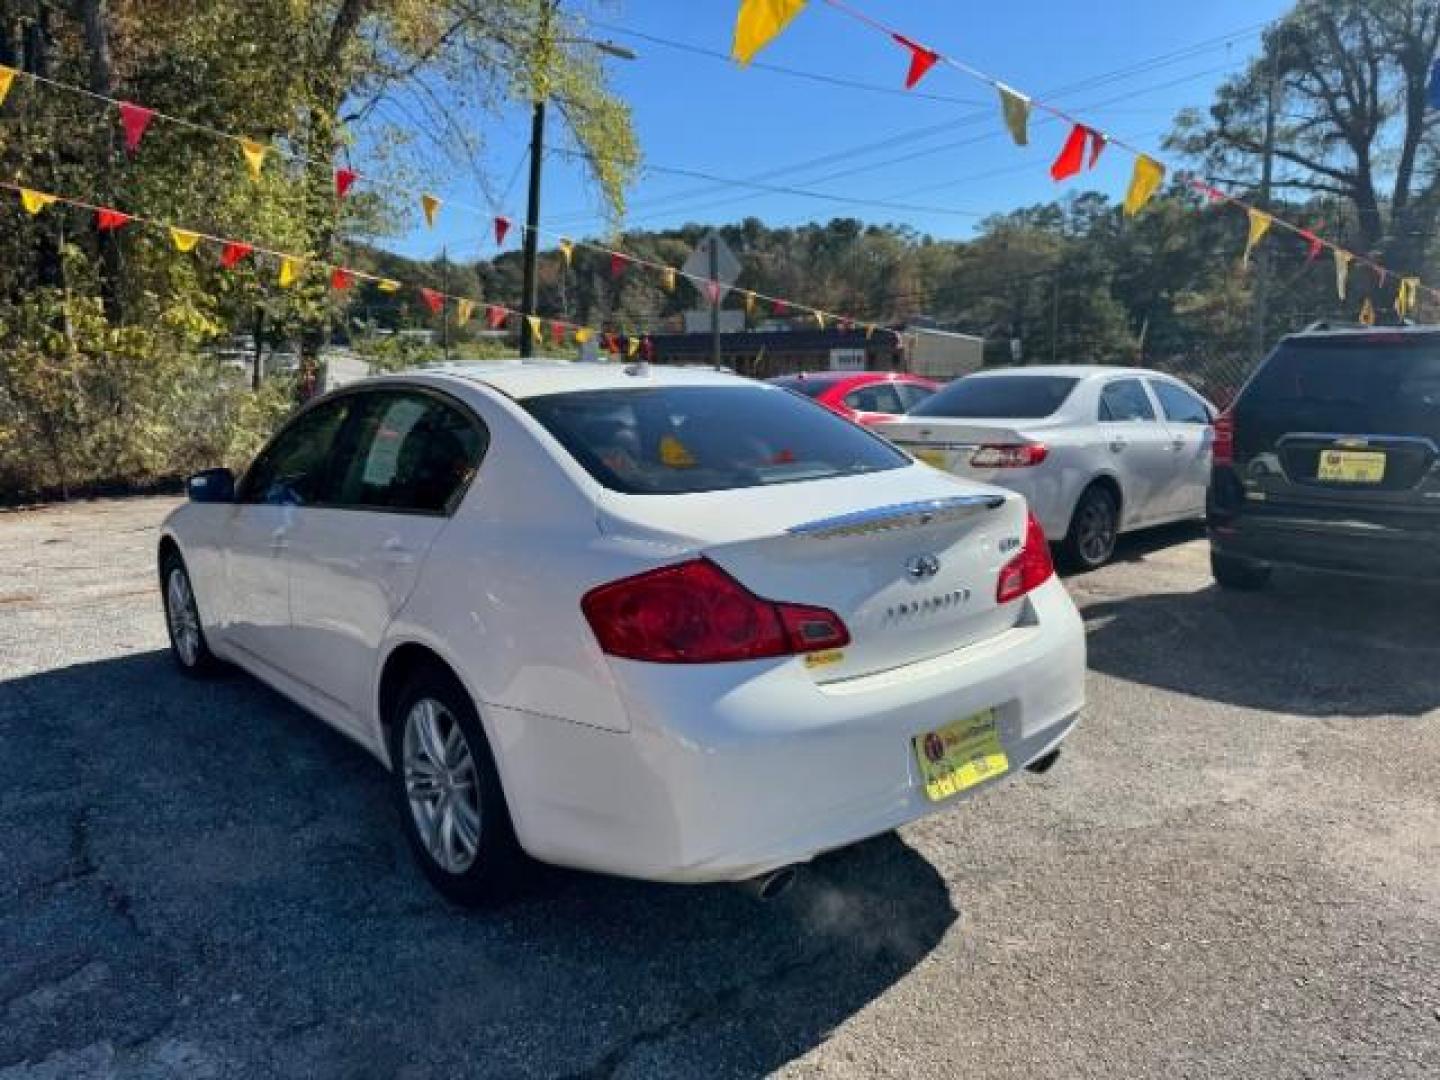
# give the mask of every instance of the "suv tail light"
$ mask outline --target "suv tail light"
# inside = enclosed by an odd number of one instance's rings
[[[706,559],[696,559],[599,586],[585,595],[580,606],[603,651],[610,656],[661,663],[708,663],[784,656],[842,647],[851,641],[847,627],[835,613],[822,608],[769,601],[756,596],[718,566]]]
[[[1212,465],[1234,465],[1234,416],[1232,410],[1226,410],[1216,418],[1213,425],[1214,435],[1212,450]]]
[[[1030,467],[1042,463],[1048,455],[1048,447],[1040,443],[1026,443],[1024,444],[991,444],[979,446],[973,453],[970,461],[971,467],[992,468]]]
[[[1043,530],[1032,512],[1027,519],[1026,534],[1022,549],[1001,571],[997,585],[996,603],[1006,603],[1022,597],[1048,580],[1055,573],[1049,547]]]

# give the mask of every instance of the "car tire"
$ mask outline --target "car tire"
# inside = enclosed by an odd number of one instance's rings
[[[1119,528],[1119,508],[1115,496],[1104,485],[1092,484],[1082,494],[1073,513],[1068,531],[1061,545],[1061,552],[1065,562],[1071,569],[1086,572],[1097,569],[1107,563],[1113,555]]]
[[[387,719],[390,745],[392,788],[398,813],[415,858],[434,887],[451,902],[468,907],[492,906],[513,897],[520,887],[527,862],[515,836],[493,755],[471,696],[451,673],[438,667],[426,667],[412,676],[398,695]]]
[[[209,650],[188,569],[178,550],[168,546],[160,561],[161,592],[172,658],[183,674],[193,678],[209,678],[223,671],[225,665]]]
[[[1256,591],[1268,585],[1272,575],[1272,568],[1263,564],[1218,553],[1212,551],[1210,556],[1212,573],[1215,581],[1221,588],[1245,591]]]

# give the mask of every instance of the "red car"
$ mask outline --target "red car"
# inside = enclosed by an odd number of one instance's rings
[[[809,397],[840,415],[864,425],[890,420],[909,411],[940,389],[940,384],[921,377],[903,373],[885,372],[816,372],[784,376],[767,380],[774,384]]]

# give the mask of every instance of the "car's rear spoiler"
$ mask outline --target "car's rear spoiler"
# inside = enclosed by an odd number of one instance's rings
[[[803,523],[786,529],[789,535],[816,538],[828,538],[907,528],[960,519],[984,510],[995,510],[1006,502],[1005,496],[997,494],[976,494],[882,506]]]

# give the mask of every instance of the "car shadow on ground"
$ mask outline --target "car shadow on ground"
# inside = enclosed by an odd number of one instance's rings
[[[1205,534],[1204,522],[1191,521],[1138,530],[1118,537],[1110,563],[1142,562],[1154,553],[1170,547],[1203,538]],[[1080,571],[1067,566],[1057,550],[1056,554],[1056,566],[1062,578],[1082,577],[1091,571]]]
[[[1087,624],[1090,668],[1129,681],[1228,704],[1305,716],[1422,715],[1440,704],[1440,588],[1277,570],[1268,590],[1239,593],[1210,584],[1190,593],[1168,593],[1087,602],[1081,610]]]
[[[561,871],[542,872],[529,895],[496,912],[469,913],[446,906],[413,869],[391,806],[383,769],[364,752],[242,674],[200,684],[180,678],[162,652],[56,669],[0,684],[0,968],[0,1066],[106,1044],[132,1056],[163,1043],[197,1075],[607,1076],[626,1071],[664,1075],[760,1075],[798,1057],[904,976],[937,945],[958,918],[943,879],[893,833],[818,860],[790,893],[767,904],[733,887],[666,887]]]

